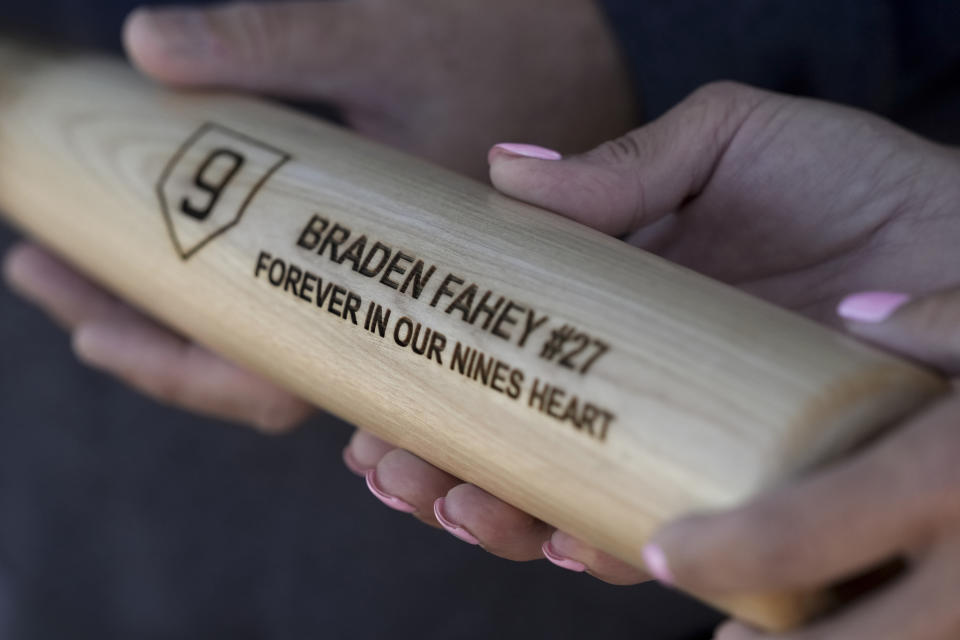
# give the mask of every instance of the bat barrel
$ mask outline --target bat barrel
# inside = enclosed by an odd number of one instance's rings
[[[931,374],[740,292],[560,217],[502,196],[488,187],[287,109],[250,98],[217,94],[173,94],[150,85],[119,61],[81,55],[48,55],[8,43],[0,44],[0,205],[10,220],[112,291],[174,328],[311,401],[609,553],[640,566],[643,543],[663,522],[691,511],[729,507],[847,448],[943,392],[945,383]],[[819,608],[823,596],[804,594],[700,595],[763,627],[784,629]]]

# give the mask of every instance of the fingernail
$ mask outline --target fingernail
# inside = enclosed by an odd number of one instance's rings
[[[858,322],[877,323],[882,322],[892,315],[895,310],[910,300],[909,295],[903,293],[875,291],[852,294],[843,299],[837,307],[837,312],[840,317]]]
[[[463,527],[454,523],[447,519],[443,512],[444,504],[444,498],[438,498],[434,503],[434,514],[436,518],[445,530],[466,543],[473,545],[479,545],[479,540]]]
[[[345,466],[357,475],[365,476],[368,470],[361,466],[352,453],[351,449],[348,445],[342,452],[342,456]]]
[[[207,54],[214,51],[216,44],[206,11],[174,8],[141,8],[130,18],[130,28],[137,38],[147,38],[151,45],[162,47],[164,54],[182,56]]]
[[[562,155],[558,152],[550,149],[534,145],[519,143],[501,143],[494,146],[495,149],[499,150],[511,155],[546,160],[558,160],[562,159]]]
[[[371,469],[365,473],[366,484],[371,492],[382,502],[390,508],[406,513],[414,513],[416,508],[401,499],[391,495],[382,490],[376,483],[375,469]]]
[[[555,565],[568,570],[576,572],[585,572],[586,566],[582,563],[577,561],[563,556],[557,553],[548,539],[542,546],[542,552],[545,558]]]
[[[648,572],[661,583],[667,586],[673,586],[675,582],[674,578],[670,569],[667,557],[662,548],[654,544],[648,544],[644,548],[642,553],[645,565]]]

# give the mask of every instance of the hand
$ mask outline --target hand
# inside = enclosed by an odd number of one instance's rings
[[[587,0],[477,0],[469,3],[439,0],[354,0],[333,2],[286,2],[233,4],[211,9],[139,9],[126,21],[125,40],[131,59],[149,76],[172,85],[232,88],[337,106],[346,122],[362,133],[474,176],[486,176],[485,153],[492,143],[522,135],[568,150],[580,150],[629,128],[637,111],[624,64],[596,6]],[[302,420],[312,408],[256,375],[245,372],[134,311],[35,246],[27,245],[15,249],[6,257],[5,276],[13,288],[42,307],[74,334],[75,351],[84,362],[109,372],[156,399],[200,413],[247,423],[267,431],[284,431]]]
[[[960,229],[954,214],[960,198],[960,159],[956,151],[924,141],[883,120],[858,111],[809,100],[794,99],[736,85],[720,84],[703,88],[659,120],[584,155],[555,160],[532,158],[497,148],[490,153],[492,179],[499,190],[621,237],[666,257],[826,323],[840,326],[835,307],[848,292],[883,286],[916,295],[956,283]],[[542,523],[410,455],[359,433],[344,454],[351,469],[366,473],[374,491],[389,504],[424,517],[436,510],[452,533],[505,557],[519,560],[541,558],[541,552],[556,563],[618,584],[638,580],[640,572]]]
[[[771,637],[731,622],[718,633],[717,640],[811,640],[877,638],[888,640],[953,640],[960,635],[960,610],[955,599],[960,590],[960,423],[960,394],[955,392],[869,448],[810,477],[726,513],[692,516],[668,525],[654,537],[652,552],[661,558],[661,579],[702,594],[822,589],[897,558],[905,562],[905,570],[880,589],[799,631]],[[839,306],[850,331],[891,349],[935,364],[952,377],[960,373],[960,290],[956,288],[911,302],[901,293],[871,293],[851,296]]]

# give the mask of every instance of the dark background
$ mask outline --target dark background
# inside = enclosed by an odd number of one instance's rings
[[[632,638],[678,640],[707,638],[717,617],[706,609],[653,585],[619,589],[541,562],[521,564],[502,561],[382,506],[339,461],[350,428],[323,415],[289,436],[271,438],[155,405],[74,361],[67,337],[40,313],[0,288],[0,640],[145,638],[266,639],[325,638]],[[812,95],[873,109],[942,141],[960,142],[960,4],[954,0],[835,0],[831,2],[748,0],[644,0],[602,0],[624,45],[651,117],[706,80],[731,78],[783,91]],[[0,28],[40,33],[75,43],[117,50],[120,25],[133,0],[0,0]],[[12,244],[15,235],[0,224],[0,251]]]

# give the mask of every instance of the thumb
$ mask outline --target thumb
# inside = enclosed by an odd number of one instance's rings
[[[290,2],[256,3],[239,2],[211,7],[142,7],[129,14],[124,27],[124,43],[131,60],[146,74],[166,83],[187,86],[225,86],[294,97],[314,97],[342,92],[356,68],[377,48],[369,46],[371,27],[369,13],[348,2]]]
[[[494,146],[489,155],[492,182],[503,193],[545,208],[612,235],[624,235],[674,212],[704,189],[737,133],[758,105],[768,99],[777,98],[774,94],[735,83],[723,82],[706,85],[695,92],[659,119],[582,155],[564,158],[546,149],[511,143]]]
[[[950,376],[960,375],[960,287],[937,292],[914,300],[905,293],[872,291],[854,294],[843,298],[836,311],[850,332],[883,347],[936,367]]]

